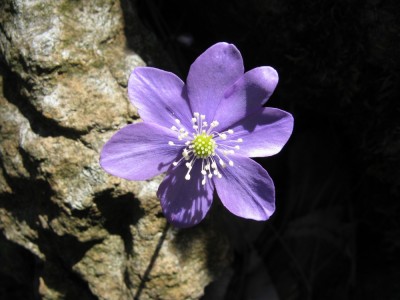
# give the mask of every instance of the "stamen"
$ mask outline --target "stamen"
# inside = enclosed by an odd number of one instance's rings
[[[219,124],[219,122],[214,120],[214,121],[211,122],[211,127],[217,127]]]
[[[178,147],[182,147],[182,156],[179,160],[172,163],[174,167],[178,166],[183,160],[187,169],[185,179],[190,181],[191,177],[190,173],[197,160],[201,159],[201,168],[200,173],[203,178],[200,184],[205,185],[207,180],[213,177],[222,178],[222,174],[219,172],[219,168],[225,168],[228,166],[232,167],[235,163],[227,156],[234,154],[236,150],[240,149],[240,145],[233,145],[230,143],[242,143],[244,139],[240,138],[235,140],[227,137],[235,132],[231,129],[223,132],[219,132],[212,130],[219,125],[219,121],[213,120],[210,124],[206,121],[206,116],[195,111],[191,119],[192,129],[188,131],[181,123],[180,119],[175,119],[175,123],[179,125],[178,127],[173,125],[170,129],[177,133],[177,140],[186,140],[180,144],[173,141],[168,141],[168,145]]]
[[[223,150],[223,152],[222,150],[223,154],[227,155],[228,154],[234,154],[234,150]]]

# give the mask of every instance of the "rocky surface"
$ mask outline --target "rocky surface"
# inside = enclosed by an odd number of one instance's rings
[[[136,112],[126,98],[127,79],[132,68],[146,64],[137,53],[143,52],[146,59],[162,57],[154,39],[138,22],[134,4],[121,0],[56,1],[46,0],[3,0],[0,5],[0,227],[0,260],[0,279],[4,283],[0,295],[3,299],[134,299],[199,299],[205,288],[228,263],[230,254],[226,241],[207,223],[194,229],[179,231],[167,225],[155,194],[161,178],[143,182],[129,182],[107,175],[98,164],[99,152],[105,141],[119,128],[128,123],[139,121]]]

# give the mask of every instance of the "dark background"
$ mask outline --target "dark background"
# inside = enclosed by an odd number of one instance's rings
[[[295,117],[295,127],[292,137],[281,153],[271,158],[257,159],[268,171],[275,182],[277,193],[277,210],[271,220],[263,224],[224,216],[225,224],[235,247],[235,255],[231,272],[221,281],[208,288],[205,299],[216,297],[216,288],[227,299],[249,299],[249,285],[260,300],[272,289],[279,295],[279,299],[400,299],[400,92],[400,10],[398,1],[369,0],[365,1],[341,0],[337,1],[259,0],[240,1],[236,0],[142,0],[137,2],[141,21],[156,35],[178,70],[174,69],[184,79],[193,60],[212,44],[221,41],[234,43],[242,53],[246,70],[259,66],[270,65],[278,71],[281,78],[277,88],[267,105],[290,111]],[[258,259],[257,268],[264,270],[257,273],[250,265],[254,256]]]

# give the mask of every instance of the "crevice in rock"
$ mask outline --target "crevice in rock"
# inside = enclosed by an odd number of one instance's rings
[[[51,217],[58,213],[59,208],[50,200],[52,192],[47,182],[39,180],[33,182],[27,179],[19,178],[11,178],[8,174],[4,172],[4,178],[13,191],[13,194],[7,195],[1,195],[0,200],[0,206],[12,214],[14,218],[22,223],[26,223],[31,229],[37,229],[38,225],[37,218],[39,213]]]
[[[29,121],[32,131],[36,134],[42,137],[57,137],[61,136],[69,139],[76,140],[88,132],[81,131],[71,128],[62,127],[54,120],[44,116],[39,112],[36,109],[30,102],[21,95],[19,93],[22,87],[28,84],[15,74],[10,71],[5,67],[0,65],[0,73],[3,77],[4,83],[2,92],[5,98],[11,103],[16,106],[23,116]]]
[[[19,178],[11,178],[5,173],[6,182],[12,187],[14,194],[10,195],[0,195],[0,206],[14,218],[13,224],[25,224],[35,231],[38,237],[31,241],[38,246],[45,258],[44,262],[38,258],[28,249],[12,242],[6,242],[13,246],[14,251],[8,251],[5,255],[7,264],[2,263],[3,267],[0,271],[0,278],[6,281],[5,290],[1,290],[0,299],[40,299],[39,295],[34,296],[38,290],[43,289],[43,284],[55,294],[61,294],[68,299],[97,299],[91,293],[85,281],[72,271],[72,266],[81,259],[88,249],[99,241],[92,241],[85,243],[80,243],[76,238],[68,236],[59,237],[44,225],[40,225],[39,215],[49,220],[59,215],[60,208],[50,200],[52,192],[47,182],[41,180],[31,181]],[[31,279],[18,280],[12,277],[21,275],[14,269],[23,263],[22,271],[25,277],[29,275]],[[0,249],[0,255],[8,249],[2,245]],[[26,262],[26,256],[33,256],[32,260]],[[3,269],[11,264],[14,268]],[[20,255],[18,259],[12,257],[12,255]],[[0,244],[3,244],[2,238],[0,236]],[[13,239],[19,237],[9,237]]]
[[[0,299],[23,299],[30,300],[39,299],[35,293],[35,281],[34,277],[35,263],[35,258],[32,253],[20,246],[8,240],[0,233],[0,261],[2,262],[0,265]]]
[[[50,200],[52,192],[47,182],[39,180],[32,182],[28,180],[19,178],[10,178],[6,173],[5,178],[9,185],[12,187],[14,194],[10,195],[1,195],[0,200],[0,207],[11,213],[13,218],[22,224],[26,224],[32,229],[36,231],[38,236],[34,243],[39,246],[39,250],[45,256],[45,261],[37,259],[35,267],[35,275],[37,279],[31,291],[39,290],[39,276],[43,279],[46,287],[65,296],[65,299],[86,299],[88,300],[97,299],[90,291],[87,282],[72,270],[73,265],[80,261],[88,250],[100,241],[94,240],[86,242],[79,242],[76,237],[67,235],[59,236],[44,225],[40,225],[39,214],[49,220],[59,217],[60,213],[60,208]]]
[[[28,280],[20,280],[24,286],[23,290],[30,295],[26,297],[18,298],[22,293],[14,290],[20,283],[18,281],[10,279],[8,274],[19,274],[14,271],[10,271],[4,272],[4,276],[0,273],[0,279],[5,279],[8,284],[5,291],[0,290],[7,297],[3,297],[0,293],[0,299],[11,299],[10,295],[15,299],[41,299],[38,294],[39,289],[50,289],[51,293],[62,294],[67,299],[86,299],[88,300],[97,299],[90,291],[86,282],[77,274],[72,270],[72,266],[82,259],[87,250],[100,241],[91,241],[84,243],[79,242],[74,236],[59,236],[53,232],[43,224],[40,225],[39,215],[49,220],[54,218],[59,215],[60,208],[50,200],[52,192],[47,182],[39,180],[32,182],[28,180],[19,178],[10,178],[6,173],[5,178],[9,185],[12,187],[14,194],[10,195],[1,195],[0,200],[0,207],[9,212],[14,220],[21,224],[27,224],[31,229],[36,231],[37,237],[33,242],[39,246],[39,250],[45,257],[44,261],[34,256],[32,252],[19,245],[15,244],[15,253],[28,253],[35,258],[23,271],[23,275],[32,273],[32,279]],[[20,265],[22,259],[13,259],[7,254],[7,261],[14,261],[14,265]],[[6,248],[0,246],[0,257]],[[31,283],[29,289],[25,286]],[[2,244],[1,234],[0,236],[0,244]],[[15,241],[9,242],[14,245]]]
[[[38,166],[40,161],[36,161],[36,163],[31,156],[21,147],[18,147],[18,151],[21,156],[24,169],[29,173],[31,180],[37,178],[38,172]]]
[[[126,253],[130,254],[133,248],[133,237],[130,230],[130,226],[134,226],[145,214],[144,210],[140,206],[139,200],[132,194],[114,195],[112,190],[106,190],[95,196],[94,202],[104,218],[104,226],[109,233],[121,236],[124,243]]]
[[[94,245],[98,243],[98,241],[91,241],[83,243],[78,241],[74,236],[60,236],[50,231],[41,231],[39,237],[39,245],[41,245],[41,251],[46,255],[46,261],[39,264],[38,269],[38,274],[44,281],[47,287],[62,294],[65,299],[83,299],[88,300],[97,299],[90,290],[87,282],[78,274],[72,270],[73,265],[81,260],[87,251]]]
[[[92,240],[85,242],[81,242],[75,237],[71,235],[64,235],[60,236],[50,230],[41,230],[39,236],[39,243],[41,247],[42,252],[46,255],[46,259],[57,260],[62,267],[67,271],[71,271],[71,267],[80,261],[84,256],[87,251],[95,245],[102,241],[100,240]]]

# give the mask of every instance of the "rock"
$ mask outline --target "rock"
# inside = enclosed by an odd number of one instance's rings
[[[9,291],[33,285],[30,297],[49,299],[79,298],[86,299],[198,299],[203,295],[204,287],[221,274],[230,261],[230,251],[226,238],[213,227],[211,220],[193,229],[179,231],[166,224],[156,194],[161,177],[143,182],[130,182],[110,176],[101,169],[98,162],[100,149],[107,139],[119,128],[129,123],[139,121],[136,111],[130,104],[126,96],[127,79],[132,69],[145,64],[138,52],[155,48],[154,60],[162,56],[153,37],[141,27],[135,12],[135,7],[122,0],[55,1],[45,0],[4,0],[0,5],[0,49],[1,53],[0,102],[0,229],[6,239],[0,239],[0,249],[20,249],[18,253],[4,251],[0,254],[10,260],[6,267],[0,269],[1,276],[9,279]],[[32,276],[22,275],[25,267]],[[9,264],[16,259],[16,269]],[[152,57],[152,53],[146,53],[145,57]]]

